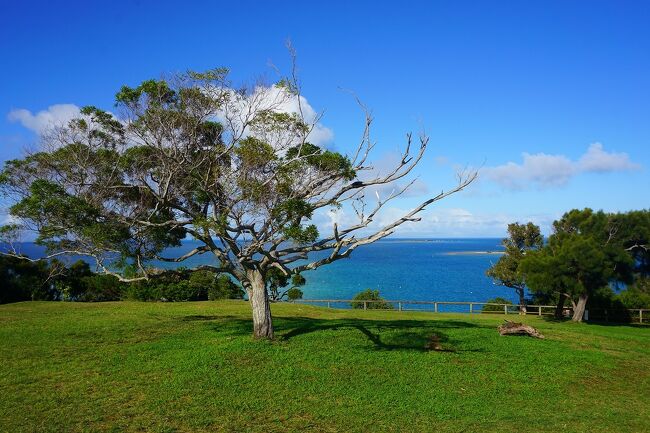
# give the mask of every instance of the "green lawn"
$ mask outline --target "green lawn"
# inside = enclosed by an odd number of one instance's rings
[[[495,329],[504,316],[332,310],[301,305],[273,304],[278,339],[274,342],[252,341],[249,304],[236,301],[185,303],[23,303],[0,306],[0,432],[154,431],[167,432],[395,431],[489,431],[650,432],[650,327],[555,323],[532,316],[522,318],[546,334],[545,341],[523,337],[500,337]],[[424,347],[433,334],[440,338],[444,351],[426,351]]]

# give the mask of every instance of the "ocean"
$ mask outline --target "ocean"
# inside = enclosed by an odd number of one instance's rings
[[[366,289],[378,290],[383,298],[392,300],[431,301],[465,301],[484,302],[497,296],[517,302],[513,290],[495,285],[484,273],[500,257],[496,252],[502,251],[499,238],[464,239],[388,239],[357,248],[348,259],[344,259],[303,274],[308,283],[302,288],[305,299],[351,299],[357,293]],[[186,262],[184,266],[191,267],[212,261],[210,254],[196,256]],[[40,249],[32,244],[23,244],[24,252],[35,257]],[[186,242],[182,247],[174,248],[172,252],[188,251],[193,247],[192,242]],[[174,265],[167,263],[153,263],[159,267],[169,267]],[[458,309],[450,306],[449,312]]]

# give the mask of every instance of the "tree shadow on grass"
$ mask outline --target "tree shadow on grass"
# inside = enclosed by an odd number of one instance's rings
[[[274,322],[277,342],[287,342],[299,336],[327,331],[348,330],[356,330],[366,337],[372,344],[372,349],[391,351],[396,350],[454,352],[483,352],[483,349],[459,349],[455,347],[459,342],[449,338],[445,330],[458,329],[474,329],[483,328],[492,329],[492,327],[461,321],[439,320],[426,321],[418,320],[377,320],[348,318],[344,319],[320,319],[305,317],[275,317]],[[221,333],[228,333],[232,335],[249,335],[252,331],[252,321],[241,317],[223,315],[191,315],[180,318],[183,322],[211,322],[212,329]]]
[[[281,341],[289,341],[298,336],[325,331],[351,329],[359,331],[373,344],[373,350],[403,350],[452,352],[469,351],[480,351],[454,348],[458,342],[451,339],[444,331],[450,329],[460,329],[481,328],[485,327],[472,323],[460,321],[437,320],[433,321],[411,320],[377,320],[348,318],[344,319],[318,319],[303,317],[289,318],[283,317],[276,320],[276,330]]]
[[[236,320],[239,319],[234,316],[214,315],[187,315],[189,316],[184,316],[179,319],[182,321],[188,322],[197,321],[210,321],[221,320],[232,319]]]

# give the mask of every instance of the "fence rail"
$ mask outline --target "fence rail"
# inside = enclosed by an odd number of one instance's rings
[[[507,304],[484,302],[442,301],[385,300],[325,299],[300,299],[291,302],[297,303],[325,305],[329,308],[334,308],[338,304],[345,304],[366,310],[372,309],[371,304],[376,303],[388,304],[399,311],[425,311],[439,313],[442,306],[466,306],[469,308],[454,312],[474,314],[478,313],[485,314],[521,314],[526,315],[549,316],[555,315],[556,305],[528,305],[524,306],[516,304]],[[650,322],[650,309],[597,309],[591,309],[591,318],[589,309],[585,311],[584,320],[625,321],[631,321],[641,323]],[[571,307],[563,307],[563,316],[570,316],[573,311]],[[408,305],[425,306],[424,309],[407,309]],[[426,306],[432,306],[433,310],[426,310]],[[484,309],[485,305],[492,308]]]

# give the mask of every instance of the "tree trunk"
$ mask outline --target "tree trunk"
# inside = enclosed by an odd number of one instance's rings
[[[584,319],[583,318],[588,298],[588,294],[581,294],[579,297],[578,303],[576,305],[574,309],[574,313],[572,319],[573,321],[580,322]]]
[[[561,293],[555,310],[555,314],[554,315],[556,319],[561,319],[564,317],[563,314],[566,297],[565,295]]]
[[[525,315],[527,312],[526,302],[525,298],[524,289],[522,288],[517,288],[516,290],[519,297],[520,313]]]
[[[261,339],[274,339],[274,333],[269,300],[263,276],[259,271],[255,270],[247,271],[248,279],[251,285],[248,289],[248,294],[253,316],[253,325],[254,329],[253,334],[254,338]]]

